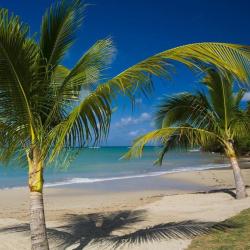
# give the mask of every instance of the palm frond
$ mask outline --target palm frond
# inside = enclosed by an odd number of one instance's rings
[[[120,94],[124,94],[133,98],[135,92],[139,90],[146,94],[151,92],[153,88],[153,85],[151,77],[152,75],[169,79],[171,78],[171,73],[174,67],[173,61],[181,62],[182,63],[190,68],[203,71],[205,66],[218,69],[222,73],[230,72],[232,76],[244,82],[248,82],[250,72],[250,49],[246,46],[222,43],[196,43],[182,46],[159,53],[140,62],[122,72],[108,81],[100,85],[100,89],[95,90],[99,92],[102,90],[106,92],[108,91],[114,95]]]
[[[159,142],[163,145],[167,143],[172,136],[176,136],[179,140],[183,137],[185,137],[185,139],[189,141],[189,146],[206,145],[212,141],[220,140],[223,138],[221,138],[216,134],[214,132],[208,131],[204,129],[199,128],[195,128],[188,126],[182,126],[178,127],[171,127],[163,128],[156,130],[150,132],[136,139],[129,151],[122,157],[128,159],[135,157],[141,157],[142,155],[143,149],[146,144],[150,142]]]
[[[250,115],[249,115],[244,112],[240,110],[234,110],[231,120],[230,119],[229,129],[231,137],[233,140],[246,138],[245,137],[250,133]]]
[[[0,124],[0,161],[6,164],[12,159],[16,157],[17,156],[17,152],[19,151],[21,147],[21,143],[23,142],[23,135],[17,131],[13,130],[11,126],[6,123],[1,121]]]
[[[182,126],[185,124],[190,127],[200,128],[208,131],[219,132],[220,130],[217,120],[209,101],[204,93],[199,92],[196,94],[186,93],[182,93],[171,96],[165,96],[157,107],[157,111],[155,115],[156,124],[159,128],[174,127]],[[176,131],[165,141],[156,161],[153,163],[156,165],[162,165],[162,162],[165,155],[171,149],[180,147],[181,149],[186,148],[190,146],[189,137],[184,134],[180,135],[179,131]]]
[[[103,72],[111,61],[113,54],[115,50],[111,38],[100,40],[93,45],[82,57],[76,65],[71,71],[65,67],[61,65],[57,66],[56,70],[54,71],[53,82],[52,86],[54,90],[54,94],[50,103],[51,105],[48,109],[48,113],[46,117],[45,127],[51,125],[51,123],[55,123],[56,114],[61,113],[63,108],[64,110],[67,105],[71,110],[73,101],[74,106],[78,104],[80,100],[85,99],[90,93],[94,93],[91,90],[99,82]],[[88,93],[84,97],[84,92]]]
[[[99,94],[99,95],[94,92],[90,94],[77,106],[68,114],[68,116],[57,125],[51,129],[44,144],[44,151],[46,155],[48,151],[51,150],[50,157],[51,162],[59,153],[63,147],[82,147],[91,142],[95,144],[107,136],[112,112],[111,105],[111,100],[109,95],[105,95],[105,93]]]
[[[179,124],[187,123],[192,125],[192,127],[196,127],[210,129],[215,128],[217,124],[216,118],[207,98],[201,91],[196,94],[186,93],[182,93],[171,96],[167,96],[162,100],[161,104],[156,107],[157,111],[155,115],[156,125],[157,123],[159,128],[163,127],[176,126]]]
[[[158,166],[157,165],[161,166],[165,155],[169,150],[170,149],[172,140],[171,141],[172,136],[163,146],[159,154],[158,153],[158,158],[154,161],[154,165]]]
[[[243,89],[241,87],[234,97],[234,107],[235,109],[239,109],[240,107],[239,108],[240,103],[242,100],[244,96],[247,91],[246,89]]]
[[[171,69],[173,69],[173,61],[181,62],[182,63],[190,68],[203,71],[204,70],[204,66],[219,69],[222,73],[229,72],[237,79],[238,79],[242,82],[248,83],[250,72],[250,49],[246,46],[222,43],[198,43],[194,44],[185,45],[165,51],[150,57],[143,61],[127,69],[106,83],[109,88],[115,88],[123,91],[124,92],[130,90],[130,94],[138,88],[142,88],[142,90],[152,89],[152,84],[150,80],[151,75],[154,75],[158,77],[163,77],[169,79],[171,76]],[[143,85],[146,81],[147,85]]]
[[[158,158],[155,160],[154,165],[158,165],[161,166],[164,158],[168,151],[175,149],[180,148],[181,150],[186,149],[191,146],[190,145],[189,138],[184,134],[182,134],[180,135],[177,130],[176,133],[173,133],[166,142],[165,141],[158,155]]]
[[[213,108],[214,112],[217,116],[221,123],[221,126],[224,127],[225,131],[227,131],[228,126],[230,119],[231,114],[230,113],[232,110],[234,106],[233,87],[233,82],[230,75],[221,75],[217,72],[214,70],[209,70],[207,75],[206,76],[203,80],[203,84],[207,86],[209,90],[209,94]]]
[[[69,1],[63,0],[54,3],[46,12],[43,18],[41,27],[40,44],[41,49],[43,57],[47,59],[47,63],[51,68],[55,68],[58,65],[62,58],[73,43],[78,29],[82,23],[83,19],[83,14],[85,6],[81,0],[75,0]]]
[[[100,81],[102,77],[103,72],[111,62],[114,54],[115,50],[112,40],[109,38],[100,40],[95,43],[81,58],[72,70],[67,70],[61,66],[57,69],[56,74],[55,83],[57,87],[57,97],[64,101],[68,100],[69,101],[79,100],[80,91],[84,88],[91,90],[92,85],[97,85]],[[62,81],[59,81],[61,77]]]
[[[39,49],[37,45],[32,40],[27,38],[29,31],[29,27],[21,22],[20,21],[18,16],[10,15],[6,9],[1,9],[0,12],[0,74],[0,117],[17,128],[21,126],[28,128],[27,133],[29,134],[35,132],[33,131],[34,119],[32,109],[30,103],[32,84],[37,80],[33,73],[33,68],[36,62]]]

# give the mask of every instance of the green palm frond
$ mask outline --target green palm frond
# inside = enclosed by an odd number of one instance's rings
[[[243,88],[239,89],[239,91],[235,94],[234,99],[234,106],[236,110],[239,109],[240,102],[241,102],[244,96],[247,91],[246,89],[241,89]]]
[[[245,109],[245,111],[247,115],[250,115],[250,101],[247,101],[246,111]]]
[[[160,105],[157,106],[157,111],[155,115],[156,124],[157,124],[159,128],[163,127],[174,126],[185,123],[192,124],[193,127],[198,127],[210,129],[217,127],[217,122],[213,110],[208,101],[206,97],[201,91],[196,94],[186,93],[182,93],[171,96],[167,96],[162,100]]]
[[[227,130],[230,118],[230,112],[233,108],[234,107],[233,86],[233,82],[230,75],[223,76],[221,75],[217,72],[213,70],[209,70],[207,75],[206,76],[203,80],[203,84],[204,84],[208,87],[209,91],[209,95],[211,99],[211,103],[214,111],[221,123],[222,123],[221,126],[224,126],[225,130]]]
[[[156,124],[159,128],[183,126],[185,124],[190,127],[200,128],[205,129],[209,131],[217,131],[219,130],[216,118],[211,107],[207,98],[204,93],[200,92],[196,94],[186,93],[182,93],[171,96],[166,96],[157,107],[157,111],[155,115]],[[184,134],[179,135],[179,131],[177,131],[171,135],[168,140],[164,142],[163,147],[160,152],[158,158],[154,163],[156,165],[162,165],[162,162],[165,155],[169,150],[180,147],[181,149],[190,147],[189,137]]]
[[[17,127],[23,126],[23,127],[28,128],[27,134],[32,133],[34,119],[31,105],[30,104],[30,91],[32,88],[31,84],[37,80],[32,71],[37,59],[37,53],[39,53],[38,46],[31,40],[27,38],[29,31],[28,26],[19,21],[19,17],[13,15],[9,16],[8,10],[2,9],[0,11],[0,59],[0,114],[1,118],[7,120],[9,124],[15,125]]]
[[[0,160],[5,163],[8,163],[11,158],[13,158],[20,147],[20,142],[22,139],[22,134],[19,133],[15,131],[5,122],[0,122]]]
[[[90,94],[77,106],[70,112],[66,118],[53,128],[50,131],[45,144],[45,155],[48,150],[47,146],[49,146],[51,151],[50,158],[51,162],[60,152],[63,147],[81,147],[85,146],[91,142],[95,144],[99,143],[101,140],[107,136],[112,112],[111,105],[111,101],[110,96],[103,93],[98,94],[94,92]]]
[[[160,142],[165,145],[172,136],[176,136],[177,134],[177,138],[180,139],[183,137],[189,141],[189,146],[206,145],[212,141],[220,140],[223,139],[213,132],[205,130],[205,129],[189,127],[190,126],[180,126],[178,127],[167,127],[152,131],[136,139],[129,151],[123,156],[124,158],[129,159],[135,157],[141,157],[142,155],[143,149],[146,144],[150,142]]]
[[[215,67],[219,69],[223,72],[229,72],[237,79],[248,84],[250,73],[250,52],[249,47],[238,45],[222,43],[197,43],[195,44],[191,44],[185,45],[159,53],[127,69],[112,79],[107,83],[110,88],[117,88],[126,92],[126,90],[133,88],[134,92],[137,88],[141,88],[142,83],[146,82],[149,90],[152,86],[149,76],[154,75],[158,77],[163,77],[169,79],[171,75],[171,71],[173,67],[172,61],[180,62],[189,67],[194,69],[204,71],[204,66],[209,67]]]
[[[209,90],[209,94],[211,105],[213,108],[214,113],[217,117],[217,118],[221,132],[220,132],[226,140],[236,138],[240,138],[245,136],[249,131],[249,118],[240,108],[240,103],[246,91],[245,89],[240,89],[235,95],[233,92],[233,80],[230,75],[222,76],[219,75],[218,72],[212,71],[210,70],[206,77],[204,78],[203,83],[207,86]]]
[[[91,96],[104,96],[102,93],[98,94],[93,91],[100,81],[101,80],[103,71],[107,68],[113,57],[115,49],[112,40],[108,38],[96,42],[82,57],[74,67],[72,70],[70,70],[60,65],[56,69],[54,73],[52,86],[55,93],[52,97],[51,106],[47,115],[46,122],[49,126],[54,119],[56,113],[66,106],[72,107],[72,101],[74,104],[74,106],[78,105],[81,100],[85,98],[90,94],[89,99],[94,98]],[[82,96],[85,91],[86,95]]]
[[[158,158],[155,160],[154,165],[159,166],[161,166],[164,158],[167,152],[171,150],[179,148],[181,150],[186,149],[189,147],[190,147],[189,137],[184,134],[179,134],[177,130],[175,134],[174,132],[169,138],[162,146],[158,155]]]
[[[81,0],[75,0],[69,1],[63,0],[54,3],[46,12],[43,18],[41,28],[40,45],[43,57],[46,58],[48,65],[53,68],[57,66],[67,51],[73,43],[78,29],[82,23],[83,19],[83,14],[85,7]]]
[[[158,155],[158,158],[154,161],[154,165],[159,166],[161,166],[163,162],[164,157],[171,147],[172,146],[172,142],[176,140],[173,139],[172,141],[172,137],[168,140],[169,141],[165,143],[162,148]]]
[[[185,45],[165,51],[150,57],[136,64],[122,72],[110,80],[102,84],[101,87],[105,92],[109,91],[114,93],[125,94],[133,98],[135,91],[139,90],[145,93],[149,93],[152,91],[153,85],[151,78],[152,75],[169,79],[171,78],[171,73],[174,67],[173,61],[181,62],[182,63],[190,68],[203,71],[204,70],[204,66],[212,68],[216,67],[218,69],[223,73],[230,72],[233,77],[247,83],[250,75],[250,51],[248,47],[238,45],[222,43],[198,43],[194,44]]]
[[[234,114],[230,121],[229,128],[232,140],[233,139],[242,139],[246,137],[250,132],[250,115],[249,115],[242,111],[238,110],[234,111]]]
[[[90,89],[90,87],[94,85],[99,83],[102,78],[102,74],[103,72],[111,62],[115,51],[112,40],[109,38],[100,40],[95,43],[82,57],[74,67],[73,69],[68,72],[68,74],[59,85],[58,90],[58,96],[65,100],[74,100],[79,98],[79,93],[82,88]],[[63,77],[66,72],[64,68],[62,71]],[[61,70],[58,73],[60,74]]]

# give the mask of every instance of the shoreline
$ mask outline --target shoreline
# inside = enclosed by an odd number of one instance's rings
[[[97,183],[103,182],[108,185],[111,185],[112,182],[127,180],[140,179],[144,179],[144,178],[148,179],[156,177],[160,178],[166,176],[164,177],[171,176],[177,174],[183,174],[192,172],[196,172],[212,170],[227,170],[231,169],[230,165],[229,163],[225,163],[226,166],[221,167],[191,168],[186,168],[167,171],[158,171],[150,172],[143,174],[139,174],[123,176],[116,176],[100,178],[82,178],[74,177],[70,179],[67,179],[55,182],[49,182],[44,184],[44,188],[57,188],[61,189],[68,188],[81,188],[85,186],[88,189],[92,189],[87,186],[93,184],[93,187]],[[250,169],[250,157],[239,158],[240,169],[244,169]],[[28,186],[15,186],[13,187],[6,187],[0,188],[0,190],[9,190],[22,189]]]
[[[44,189],[81,189],[85,188],[88,190],[93,190],[98,186],[104,186],[108,187],[120,182],[139,182],[141,181],[149,183],[153,180],[153,182],[156,178],[160,182],[162,178],[166,178],[173,175],[180,174],[190,173],[203,171],[216,170],[226,170],[231,168],[226,166],[224,167],[220,167],[198,168],[194,169],[190,168],[179,170],[153,172],[150,172],[146,174],[142,174],[127,176],[121,176],[102,178],[92,178],[93,180],[88,181],[84,180],[89,178],[73,178],[68,180],[58,181],[60,182],[46,183],[46,181],[44,185]],[[6,190],[15,190],[26,189],[28,186],[16,186],[12,187],[8,187],[0,188],[0,192]],[[127,192],[130,190],[116,190],[116,192],[121,191]],[[139,191],[142,189],[138,189],[130,191]],[[183,180],[183,183],[188,183],[188,181]],[[96,190],[99,191],[100,187]],[[163,187],[164,190],[167,187]],[[163,188],[159,188],[160,191]],[[109,189],[105,191],[110,191]],[[74,179],[76,180],[74,183]]]

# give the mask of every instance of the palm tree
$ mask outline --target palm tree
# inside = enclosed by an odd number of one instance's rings
[[[114,47],[110,38],[98,41],[88,50],[83,55],[72,69],[68,69],[60,64],[74,41],[78,29],[82,23],[85,6],[80,0],[55,2],[43,16],[39,38],[30,35],[29,26],[23,23],[18,16],[10,15],[6,9],[0,9],[0,116],[1,138],[1,161],[7,161],[17,155],[21,161],[24,157],[28,167],[28,178],[30,194],[31,238],[32,249],[48,249],[45,223],[43,199],[43,171],[46,165],[55,160],[62,151],[70,153],[69,148],[76,147],[83,147],[91,143],[96,144],[107,137],[112,111],[112,101],[119,93],[133,98],[135,91],[139,90],[146,94],[152,90],[151,74],[160,77],[169,78],[172,61],[178,61],[193,69],[203,69],[204,65],[214,66],[223,72],[230,71],[234,77],[244,82],[248,82],[249,74],[248,69],[250,64],[249,53],[249,48],[245,46],[222,43],[199,43],[182,46],[162,52],[146,59],[127,69],[108,81],[103,79],[103,72],[108,66],[113,56]]]
[[[141,155],[143,148],[148,141],[160,140],[164,146],[160,152],[159,157],[155,163],[161,165],[165,154],[172,148],[178,146],[182,147],[195,146],[199,145],[205,147],[212,144],[223,148],[226,155],[230,160],[234,175],[236,188],[236,197],[239,199],[247,197],[245,186],[237,159],[234,144],[236,140],[244,138],[250,131],[249,116],[245,111],[240,109],[240,102],[246,90],[240,89],[235,95],[233,91],[233,81],[231,77],[227,75],[221,76],[217,71],[210,69],[207,73],[202,82],[206,87],[208,95],[203,92],[199,91],[195,94],[191,93],[181,93],[165,98],[162,103],[157,109],[156,122],[160,128],[144,135],[135,140],[133,146],[125,156],[128,158]]]

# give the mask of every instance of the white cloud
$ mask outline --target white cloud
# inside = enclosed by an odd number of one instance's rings
[[[132,118],[131,116],[127,117],[125,117],[121,118],[119,122],[115,123],[115,126],[118,127],[122,127],[130,125],[134,125],[147,121],[151,119],[151,115],[148,113],[145,112],[140,115],[140,116],[136,118]]]
[[[133,130],[135,131],[131,131],[127,134],[130,136],[137,136],[139,134],[140,130]]]
[[[146,132],[146,130],[144,129],[139,129],[131,131],[128,133],[128,135],[133,137],[136,136],[140,135]]]
[[[115,124],[119,127],[120,125],[120,127],[128,125],[133,123],[134,121],[132,117],[128,117],[124,118],[121,118],[121,120]]]
[[[250,92],[246,92],[242,100],[245,101],[250,101]]]

